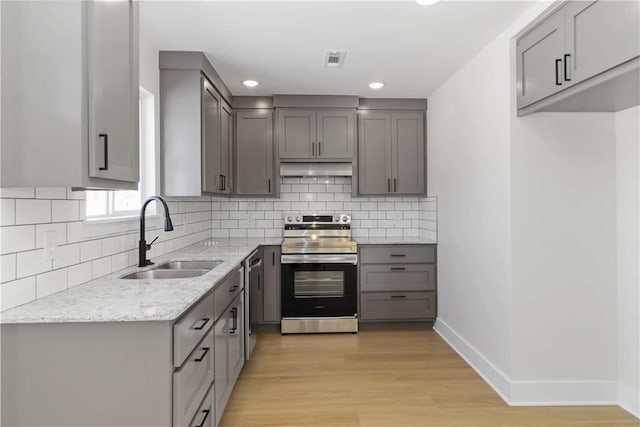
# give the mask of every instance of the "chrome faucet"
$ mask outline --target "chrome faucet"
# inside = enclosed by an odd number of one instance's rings
[[[158,201],[163,204],[164,212],[164,231],[167,232],[174,230],[170,216],[168,207],[165,201],[159,196],[151,196],[143,203],[140,214],[140,230],[139,253],[139,260],[138,267],[142,267],[154,264],[146,258],[146,252],[150,249],[152,244],[159,238],[157,236],[151,243],[147,244],[145,238],[145,209],[150,202],[154,200]]]

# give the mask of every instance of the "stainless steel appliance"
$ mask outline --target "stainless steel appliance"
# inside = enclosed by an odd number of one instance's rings
[[[256,289],[260,287],[263,275],[263,265],[262,261],[263,255],[262,249],[258,249],[245,259],[244,264],[245,286],[244,290],[245,294],[245,308],[244,312],[245,318],[245,359],[249,360],[256,343],[256,337],[252,329],[252,326],[255,320],[255,314],[259,301],[254,297]]]
[[[351,217],[347,214],[329,215],[302,214],[284,216],[284,237],[281,249],[281,308],[282,312],[281,333],[358,332],[357,312],[357,243],[352,239],[351,228]]]

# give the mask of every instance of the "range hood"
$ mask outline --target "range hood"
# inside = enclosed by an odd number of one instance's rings
[[[344,177],[353,175],[353,168],[352,163],[343,162],[337,163],[322,163],[318,162],[314,163],[300,162],[291,162],[289,163],[281,163],[280,168],[280,175],[283,177],[322,177],[339,176]]]

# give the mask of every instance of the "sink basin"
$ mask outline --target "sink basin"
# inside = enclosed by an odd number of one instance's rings
[[[135,272],[122,276],[121,279],[174,279],[195,277],[200,276],[208,272],[208,269],[161,269],[157,268],[151,270]]]
[[[207,260],[190,260],[186,261],[171,261],[161,264],[154,269],[161,270],[186,270],[184,269],[210,270],[221,264],[223,261],[219,260],[215,260],[211,261]]]

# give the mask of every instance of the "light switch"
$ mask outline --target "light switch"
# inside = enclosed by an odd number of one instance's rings
[[[55,230],[43,231],[43,237],[44,259],[47,261],[53,260],[55,257],[55,253],[57,246],[57,236]]]

